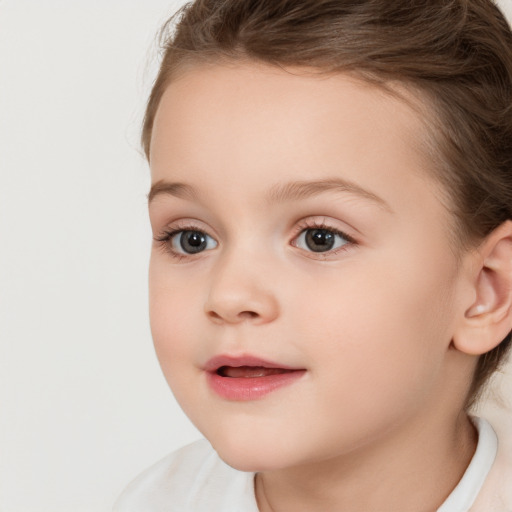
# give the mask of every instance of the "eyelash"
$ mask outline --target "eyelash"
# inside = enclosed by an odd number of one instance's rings
[[[304,231],[314,229],[321,230],[325,230],[337,235],[347,241],[339,248],[323,252],[314,253],[313,251],[305,251],[315,255],[314,257],[318,259],[326,259],[348,249],[348,247],[353,246],[358,244],[354,238],[344,232],[329,225],[324,221],[319,221],[309,219],[299,222],[296,228],[292,240],[295,241]],[[171,229],[167,229],[153,239],[159,244],[163,251],[168,254],[177,261],[180,261],[195,257],[194,254],[186,254],[175,251],[170,242],[174,236],[184,231],[196,231],[207,234],[204,229],[192,223],[178,225]]]
[[[297,240],[302,233],[307,230],[324,230],[339,236],[344,239],[347,243],[343,244],[341,247],[327,251],[315,253],[308,251],[307,252],[311,254],[315,254],[315,258],[324,260],[332,256],[334,256],[342,252],[348,250],[349,246],[354,246],[358,244],[354,238],[346,233],[326,223],[325,220],[320,221],[313,219],[306,219],[298,223],[292,240]]]
[[[197,231],[203,233],[205,233],[204,229],[198,226],[191,223],[185,224],[179,224],[175,227],[171,229],[167,229],[153,239],[157,242],[163,251],[168,254],[177,261],[183,261],[194,255],[189,255],[177,252],[172,248],[171,241],[175,235],[184,231]]]

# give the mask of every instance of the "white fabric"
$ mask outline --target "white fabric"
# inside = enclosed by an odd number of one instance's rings
[[[237,471],[226,464],[221,460],[208,442],[204,438],[176,451],[145,471],[128,486],[114,507],[114,512],[258,512],[253,489],[253,474]]]
[[[473,457],[461,480],[437,512],[442,512],[463,511],[470,510],[486,479],[495,460],[498,446],[498,439],[492,427],[487,421],[480,418],[473,418],[473,422],[479,433],[477,448]]]
[[[114,507],[115,512],[258,512],[254,491],[254,474],[242,472],[234,469],[224,463],[206,440],[199,440],[171,454],[144,472],[127,487]],[[500,475],[495,475],[491,482],[486,481],[490,473],[498,451],[498,442],[496,434],[487,420],[474,417],[473,421],[478,431],[478,442],[476,451],[460,482],[437,512],[512,512],[512,500],[506,494],[512,486],[510,460],[500,466]],[[497,489],[496,485],[505,486]]]

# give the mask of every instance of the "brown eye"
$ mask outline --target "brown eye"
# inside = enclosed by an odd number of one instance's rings
[[[316,252],[326,252],[341,247],[350,241],[341,233],[336,231],[323,228],[310,228],[302,231],[297,239],[296,246],[305,250]]]
[[[315,229],[313,230],[307,230],[305,238],[305,241],[308,248],[315,252],[320,252],[327,251],[332,249],[335,243],[335,236],[332,232],[322,229]]]
[[[195,230],[184,230],[176,233],[172,236],[171,241],[172,248],[177,252],[187,254],[196,254],[207,249],[211,249],[217,246],[217,242],[210,237],[210,236],[203,232]]]

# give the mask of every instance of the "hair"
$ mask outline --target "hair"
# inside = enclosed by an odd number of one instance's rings
[[[183,6],[164,26],[161,33],[162,62],[148,101],[142,132],[142,146],[149,161],[153,123],[161,98],[169,83],[190,67],[202,64],[225,62],[256,62],[281,67],[289,66],[315,69],[320,73],[350,73],[386,89],[389,84],[401,84],[407,90],[418,93],[424,105],[433,171],[449,198],[449,210],[453,213],[455,238],[459,248],[467,249],[475,246],[504,221],[512,218],[512,33],[504,16],[492,0],[197,0]],[[475,405],[491,375],[502,368],[511,345],[511,333],[497,347],[479,357],[465,404],[465,410]]]

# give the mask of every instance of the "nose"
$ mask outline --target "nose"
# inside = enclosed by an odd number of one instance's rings
[[[279,316],[279,307],[277,299],[272,287],[270,277],[262,265],[247,259],[230,257],[217,266],[213,273],[205,306],[205,312],[211,321],[217,324],[236,324],[244,322],[251,322],[255,324],[263,324],[271,322]]]

